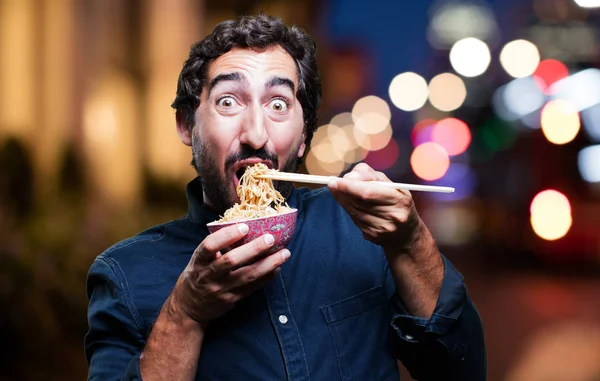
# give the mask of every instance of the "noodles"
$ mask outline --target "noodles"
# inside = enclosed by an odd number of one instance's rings
[[[237,193],[240,199],[240,203],[235,204],[225,212],[221,219],[216,222],[227,222],[268,216],[287,212],[292,210],[285,202],[284,197],[275,189],[271,179],[261,179],[254,177],[271,171],[264,163],[257,163],[256,165],[248,167],[240,179],[237,189]]]

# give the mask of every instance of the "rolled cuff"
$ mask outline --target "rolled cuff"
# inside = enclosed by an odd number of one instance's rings
[[[399,296],[395,294],[391,300],[393,313],[391,323],[392,328],[396,337],[408,346],[428,345],[435,341],[441,342],[455,359],[459,359],[464,355],[465,347],[460,339],[461,331],[452,329],[461,315],[467,299],[467,292],[462,275],[456,269],[448,259],[442,256],[444,265],[444,276],[438,300],[432,316],[428,319],[412,316],[405,308]]]

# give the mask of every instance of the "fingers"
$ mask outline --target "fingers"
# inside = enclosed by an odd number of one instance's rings
[[[407,191],[401,191],[376,184],[369,181],[391,181],[382,173],[374,170],[366,164],[358,164],[347,174],[342,178],[331,181],[328,186],[332,194],[335,198],[346,211],[354,223],[363,233],[364,238],[378,244],[386,244],[393,241],[401,235],[401,230],[410,230],[417,218],[416,212],[411,194]]]
[[[345,178],[332,180],[328,185],[328,186],[334,196],[339,202],[341,197],[349,196],[355,200],[353,201],[359,201],[374,205],[393,205],[399,202],[400,198],[407,196],[397,190],[370,183],[365,181],[355,181]]]
[[[241,288],[242,292],[246,295],[268,283],[280,271],[280,267],[290,258],[290,253],[288,249],[283,249],[261,259],[254,263],[240,268],[230,273],[229,278],[227,283],[230,288]]]
[[[218,275],[225,275],[241,267],[255,262],[265,255],[265,252],[269,250],[274,243],[274,237],[270,234],[265,234],[244,245],[230,251],[227,254],[220,257],[214,261],[209,265],[214,273]]]
[[[365,163],[358,163],[352,170],[352,171],[347,173],[344,178],[352,180],[369,181],[390,181],[384,173],[375,170]]]
[[[391,205],[399,202],[402,197],[411,197],[410,192],[406,191],[400,191],[375,184],[368,183],[371,181],[377,181],[390,182],[389,178],[382,172],[376,171],[364,163],[359,163],[341,179],[334,180],[327,185],[339,202],[339,197],[342,195],[350,196],[355,201],[362,201],[374,205]]]
[[[203,241],[196,249],[192,258],[196,260],[210,262],[220,257],[219,251],[224,248],[227,247],[243,238],[248,233],[248,225],[241,223],[223,228],[207,236]]]
[[[275,278],[277,274],[281,271],[281,267],[290,257],[290,253],[288,249],[283,249],[267,256],[250,265],[242,267],[234,271],[229,273],[224,277],[220,279],[218,289],[222,297],[229,302],[234,302],[263,287]]]
[[[266,254],[273,249],[274,237],[269,234],[257,238],[250,242],[231,250],[225,254],[218,256],[220,248],[227,246],[239,239],[245,234],[243,230],[236,233],[236,227],[220,230],[208,236],[198,248],[194,255],[205,259],[212,255],[219,257],[208,262],[198,260],[189,264],[181,275],[172,293],[177,296],[177,300],[186,314],[196,321],[206,323],[224,314],[242,297],[263,286],[275,277],[280,270],[281,265],[290,257],[289,251],[285,249],[271,254]]]

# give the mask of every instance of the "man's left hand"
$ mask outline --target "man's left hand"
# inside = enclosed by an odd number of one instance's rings
[[[352,171],[346,174],[343,178],[332,181],[328,186],[332,194],[347,212],[363,234],[364,238],[383,247],[387,251],[401,251],[408,250],[412,244],[415,237],[416,230],[420,227],[421,221],[416,209],[410,192],[386,187],[376,184],[371,184],[367,181],[379,181],[390,182],[389,178],[381,172],[376,171],[363,162],[355,166]]]

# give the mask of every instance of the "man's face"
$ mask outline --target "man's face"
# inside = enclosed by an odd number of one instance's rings
[[[270,167],[289,172],[297,171],[297,161],[304,153],[303,115],[301,106],[296,96],[298,82],[296,66],[290,55],[278,46],[262,52],[246,49],[236,48],[214,60],[208,67],[206,84],[202,91],[200,105],[196,112],[196,123],[192,132],[193,163],[203,184],[204,200],[218,212],[222,212],[239,200],[236,188],[245,167],[261,162]],[[283,182],[275,185],[285,197],[291,189],[291,184]]]

